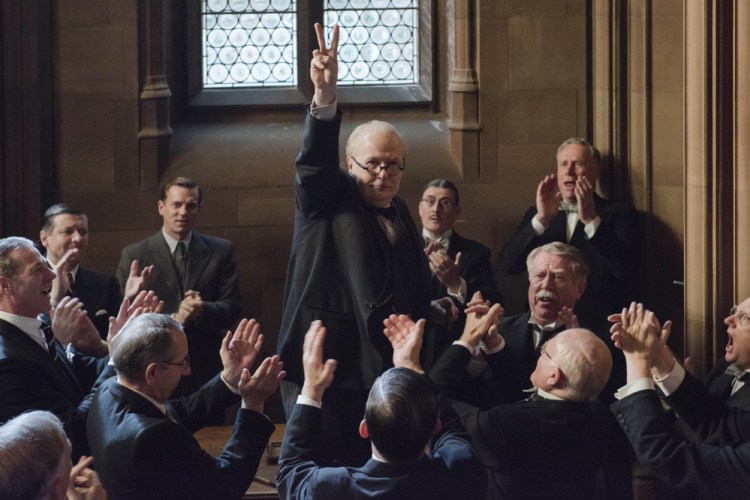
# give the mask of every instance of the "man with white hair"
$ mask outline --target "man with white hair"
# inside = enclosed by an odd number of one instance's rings
[[[93,461],[93,457],[81,457],[77,465],[73,466],[70,459],[71,446],[59,419],[51,411],[35,410],[19,415],[0,426],[0,497],[6,500],[25,500],[33,498],[47,500],[106,500],[107,496],[95,471],[89,468]]]

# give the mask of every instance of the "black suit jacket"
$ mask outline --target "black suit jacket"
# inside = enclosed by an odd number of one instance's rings
[[[239,410],[236,418],[234,432],[220,457],[214,458],[202,449],[192,433],[207,425],[217,425],[223,422],[225,408],[237,402],[237,396],[231,393],[217,376],[196,393],[181,400],[167,402],[168,412],[175,420],[170,419],[145,398],[121,385],[114,378],[102,385],[91,406],[87,427],[92,453],[96,458],[96,469],[110,499],[199,499],[240,498],[252,482],[265,446],[275,427],[264,415],[250,410]]]
[[[194,290],[199,292],[203,301],[203,312],[197,320],[189,322],[183,326],[188,339],[190,355],[193,361],[191,377],[184,379],[186,392],[193,392],[221,370],[219,351],[221,340],[237,320],[242,309],[238,283],[238,276],[231,243],[226,240],[209,236],[193,231],[188,251],[187,269],[184,290],[177,273],[169,249],[160,229],[155,235],[123,249],[117,272],[117,276],[123,290],[129,274],[131,262],[138,259],[140,269],[153,264],[155,269],[149,289],[153,290],[165,304],[163,313],[168,314],[176,313],[183,298],[185,290]]]
[[[417,461],[405,464],[384,463],[371,459],[362,467],[320,467],[316,465],[318,453],[323,444],[321,410],[308,405],[296,404],[288,422],[281,453],[277,481],[280,498],[313,499],[360,499],[371,498],[394,499],[481,499],[486,491],[486,476],[464,431],[455,419],[445,421],[445,428],[432,445],[430,453]]]
[[[712,370],[706,377],[704,383],[710,392],[723,400],[731,407],[735,407],[750,411],[750,383],[746,383],[732,395],[731,393],[733,381],[733,377],[725,373],[729,365],[725,359],[721,358],[717,362]]]
[[[74,296],[80,299],[90,318],[103,338],[106,339],[109,324],[108,320],[110,316],[117,316],[123,298],[117,278],[111,275],[103,274],[87,268],[79,266],[75,279]]]
[[[475,241],[464,238],[454,230],[450,239],[447,255],[454,260],[459,252],[461,253],[461,261],[459,267],[459,274],[467,282],[467,302],[476,291],[481,292],[485,300],[490,300],[491,303],[503,303],[504,299],[497,286],[494,277],[490,261],[491,253],[489,248]],[[437,278],[433,277],[432,299],[436,299],[447,296],[447,288]]]
[[[641,234],[637,211],[630,203],[615,203],[595,195],[595,204],[601,223],[592,239],[587,239],[584,232],[584,225],[579,221],[569,244],[581,250],[590,270],[586,291],[576,305],[575,309],[581,323],[588,325],[595,331],[608,331],[607,315],[619,311],[632,300],[630,281],[638,269]],[[499,260],[502,271],[511,274],[519,274],[526,271],[526,257],[535,248],[554,241],[566,242],[567,213],[560,211],[554,216],[542,236],[536,236],[530,221],[537,213],[536,207],[530,207],[524,216],[517,232],[506,244],[500,254]]]
[[[630,395],[612,405],[612,410],[635,450],[639,460],[650,468],[671,485],[677,488],[688,488],[693,491],[698,490],[702,498],[714,498],[721,499],[750,497],[750,442],[750,413],[736,408],[729,407],[687,373],[685,380],[678,390],[666,399],[677,415],[695,431],[699,438],[698,442],[692,442],[679,435],[666,419],[663,408],[655,391],[645,390]]]
[[[123,298],[118,281],[115,276],[104,274],[79,265],[75,278],[74,292],[68,294],[79,299],[92,322],[103,339],[107,337],[110,316],[117,316]],[[42,319],[46,324],[51,324],[49,314],[45,313]]]
[[[302,385],[304,376],[301,362],[303,340],[312,320],[321,319],[327,328],[324,357],[336,359],[338,364],[334,387],[365,392],[390,363],[392,350],[383,333],[382,320],[395,310],[392,302],[395,285],[402,277],[394,275],[393,249],[377,220],[362,198],[353,177],[338,167],[338,139],[340,124],[340,112],[333,121],[322,121],[308,115],[302,147],[297,160],[295,226],[284,296],[284,306],[277,351],[283,360],[289,381]],[[423,251],[423,242],[403,201],[397,197],[392,200],[404,229],[403,237],[415,249],[414,256],[408,256],[415,280],[404,284],[409,293],[410,309],[396,311],[417,318],[428,318],[430,303],[430,271]]]
[[[544,399],[540,395],[513,404],[497,405],[487,411],[453,399],[452,404],[470,435],[483,463],[488,468],[490,498],[544,499],[549,498],[566,499],[596,498],[595,479],[600,469],[606,464],[604,472],[607,479],[607,498],[627,498],[631,496],[629,480],[629,462],[626,455],[615,452],[622,449],[617,445],[621,435],[605,406],[598,401],[584,402]],[[469,351],[463,346],[456,345],[449,347],[430,372],[430,377],[447,397],[456,396],[455,375],[465,369],[470,357]]]
[[[490,261],[491,253],[489,248],[475,241],[466,239],[461,236],[454,230],[450,238],[447,254],[451,259],[455,260],[457,254],[461,252],[461,259],[459,267],[459,274],[466,282],[467,287],[466,298],[467,303],[476,291],[480,291],[485,300],[489,300],[492,303],[503,303],[504,299],[495,282]],[[438,337],[435,341],[435,360],[450,343],[460,337],[465,323],[464,304],[453,299],[459,313],[458,319],[452,323],[450,329],[441,329],[435,332]],[[433,276],[431,298],[435,300],[448,296],[447,288],[437,277]]]
[[[48,352],[25,333],[6,321],[0,319],[0,422],[4,422],[13,417],[30,410],[45,410],[50,411],[59,417],[73,445],[73,459],[87,452],[85,429],[85,419],[91,400],[78,381],[78,377],[95,378],[97,366],[88,359],[76,357],[73,364],[67,360],[66,355],[59,342],[55,341],[58,358],[55,362]],[[113,369],[107,366],[99,375],[101,381],[113,375]]]

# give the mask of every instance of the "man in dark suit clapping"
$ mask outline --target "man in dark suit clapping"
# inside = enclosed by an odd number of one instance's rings
[[[40,242],[46,250],[47,260],[58,273],[53,285],[51,301],[54,306],[66,295],[78,298],[101,337],[105,340],[107,333],[109,316],[116,316],[123,298],[116,276],[100,273],[79,264],[85,255],[89,241],[88,217],[82,210],[67,203],[60,203],[50,207],[43,215]]]

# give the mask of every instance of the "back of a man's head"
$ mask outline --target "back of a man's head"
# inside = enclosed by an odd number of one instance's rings
[[[141,380],[147,366],[152,363],[170,362],[175,355],[173,337],[175,333],[181,331],[181,327],[179,323],[167,315],[151,313],[139,316],[129,322],[117,336],[111,354],[111,358],[118,375],[131,382],[136,382]]]
[[[577,328],[563,331],[554,337],[558,347],[553,361],[565,375],[566,382],[561,395],[566,399],[577,401],[591,401],[597,398],[608,381],[613,364],[611,352],[603,341],[587,329]]]
[[[60,493],[64,494],[67,487],[71,466],[70,459],[71,448],[60,421],[54,414],[46,411],[36,410],[17,416],[0,427],[0,497],[4,500],[23,500],[43,498],[61,498]]]
[[[365,420],[371,441],[381,455],[390,462],[404,462],[414,460],[420,456],[432,434],[437,420],[437,398],[424,376],[405,368],[390,368],[378,378],[371,389],[365,409]]]

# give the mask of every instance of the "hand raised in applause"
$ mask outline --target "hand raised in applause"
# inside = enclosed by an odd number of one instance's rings
[[[302,395],[318,402],[322,400],[323,393],[329,387],[333,380],[334,373],[337,366],[337,361],[332,359],[327,360],[323,362],[324,343],[326,334],[326,329],[320,319],[312,322],[310,327],[304,338],[302,363],[304,371],[305,378],[301,392]]]
[[[286,374],[283,370],[283,364],[278,355],[274,355],[265,359],[251,377],[250,372],[247,368],[242,370],[238,387],[241,395],[243,408],[251,409],[263,414],[265,401],[275,392]]]
[[[250,370],[263,344],[264,336],[260,331],[261,326],[255,319],[242,319],[233,334],[229,330],[223,340],[220,350],[220,355],[224,369],[222,373],[224,379],[233,387],[238,387],[243,369]]]
[[[130,272],[124,288],[124,293],[125,297],[133,300],[139,292],[147,289],[150,284],[155,267],[154,265],[144,267],[140,272],[138,271],[139,265],[138,260],[133,260],[131,263]]]
[[[424,331],[426,321],[421,319],[415,323],[415,322],[405,315],[397,315],[393,314],[384,320],[384,333],[390,342],[393,349],[393,357],[392,359],[394,366],[399,367],[407,368],[423,374],[419,357],[423,339]]]

